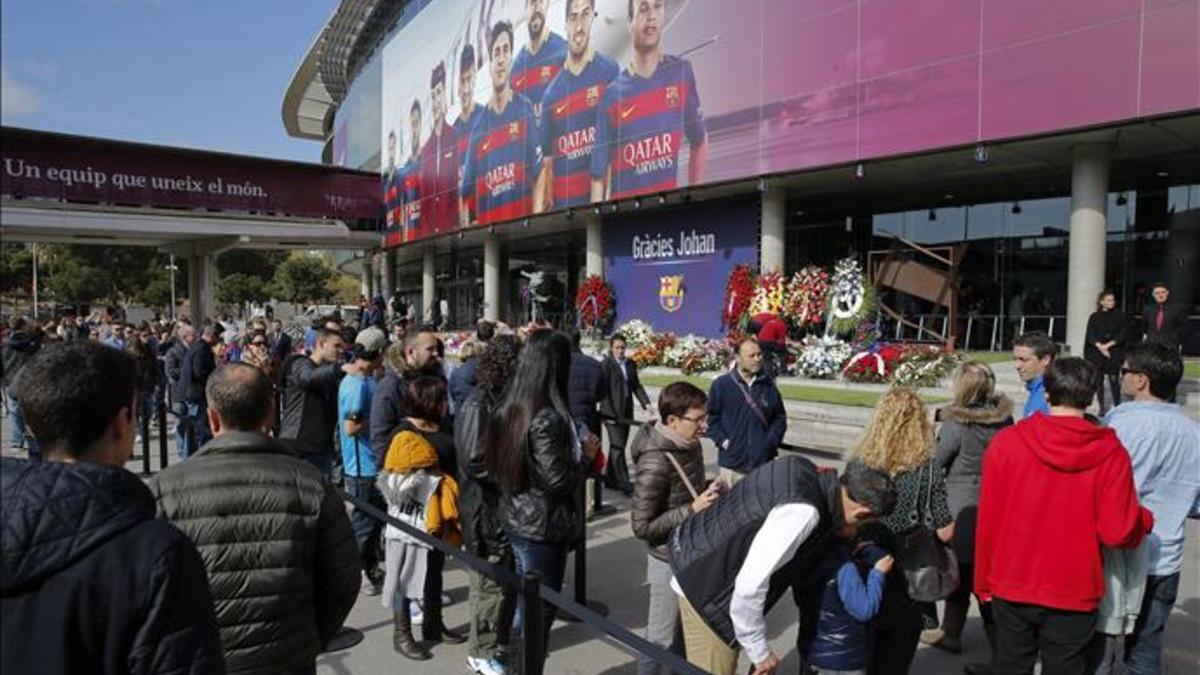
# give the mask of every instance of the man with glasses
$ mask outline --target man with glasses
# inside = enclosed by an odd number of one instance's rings
[[[1186,416],[1178,405],[1168,402],[1174,395],[1183,373],[1183,363],[1178,350],[1164,344],[1147,343],[1133,346],[1127,352],[1121,372],[1121,391],[1128,400],[1109,412],[1105,421],[1114,430],[1131,457],[1134,482],[1143,505],[1154,514],[1154,528],[1147,540],[1144,562],[1146,573],[1139,615],[1131,633],[1125,637],[1125,664],[1129,674],[1138,675],[1162,672],[1162,641],[1166,623],[1177,596],[1184,553],[1185,520],[1200,517],[1200,424]]]

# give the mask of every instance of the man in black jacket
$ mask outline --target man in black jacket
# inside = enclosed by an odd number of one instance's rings
[[[185,459],[210,439],[212,435],[207,423],[205,396],[204,391],[208,379],[215,370],[216,364],[213,348],[222,338],[224,327],[219,323],[213,322],[204,326],[200,339],[195,341],[188,349],[181,362],[180,379],[175,393],[178,400],[183,401],[185,405],[187,432],[184,438],[185,444],[179,448],[179,455]]]
[[[28,424],[49,462],[32,462],[11,458],[0,459],[0,514],[4,535],[0,540],[0,600],[4,615],[0,625],[0,673],[199,674],[225,673],[206,571],[193,543],[172,526],[155,518],[154,498],[139,478],[122,468],[131,456],[134,436],[135,364],[128,355],[94,342],[78,341],[46,348],[27,363],[16,392]]]
[[[334,635],[356,601],[360,570],[357,544],[339,492],[316,468],[264,433],[271,427],[274,408],[272,386],[262,371],[248,364],[235,363],[222,366],[207,383],[208,415],[215,437],[188,461],[166,468],[149,483],[161,518],[176,524],[196,545],[210,576],[228,672],[248,675],[313,674],[315,657]]]
[[[164,369],[166,376],[170,398],[170,410],[176,417],[176,429],[177,447],[181,454],[181,458],[186,458],[188,427],[188,419],[185,401],[178,396],[179,383],[182,378],[182,366],[184,358],[196,339],[196,332],[194,327],[189,324],[180,323],[176,331],[175,337],[164,358]]]
[[[630,426],[625,420],[631,420],[634,413],[632,397],[636,396],[644,411],[649,405],[650,399],[639,381],[636,365],[626,357],[626,338],[617,332],[610,339],[610,350],[602,364],[603,377],[608,387],[607,395],[600,401],[600,414],[607,418],[605,425],[609,441],[609,451],[606,469],[606,485],[610,488],[619,490],[628,496],[632,494],[632,484],[625,455]]]
[[[1152,293],[1155,303],[1145,308],[1143,316],[1146,342],[1163,344],[1177,351],[1183,342],[1184,332],[1187,321],[1186,313],[1183,308],[1169,303],[1170,291],[1166,283],[1159,281],[1153,286]]]
[[[376,388],[372,398],[369,427],[371,447],[376,456],[377,461],[381,466],[395,430],[407,415],[403,403],[406,380],[418,374],[442,375],[442,365],[438,356],[439,340],[436,332],[428,328],[422,328],[416,332],[408,334],[402,346],[393,345],[385,354],[386,372]]]
[[[740,647],[746,650],[755,675],[773,675],[780,661],[771,649],[766,635],[765,616],[787,589],[802,587],[808,563],[833,532],[885,516],[895,508],[896,499],[894,484],[884,472],[859,466],[839,478],[834,470],[822,470],[796,454],[760,466],[709,507],[685,520],[672,530],[668,540],[668,555],[679,600],[688,661],[716,675],[734,675]]]
[[[293,441],[293,447],[302,457],[314,465],[327,477],[332,477],[335,461],[340,455],[335,449],[335,435],[337,428],[337,388],[343,369],[339,362],[344,343],[342,336],[336,331],[322,329],[318,334],[312,353],[307,357],[299,356],[286,362],[283,377],[283,418],[278,438]]]

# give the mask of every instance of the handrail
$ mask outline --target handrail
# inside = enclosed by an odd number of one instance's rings
[[[684,658],[650,642],[588,608],[574,602],[561,593],[541,583],[537,574],[527,575],[522,580],[514,572],[479,558],[469,552],[451,545],[423,531],[390,516],[364,500],[342,491],[342,498],[372,517],[394,527],[457,560],[477,573],[487,576],[522,593],[526,601],[527,619],[524,624],[525,653],[533,657],[523,659],[524,675],[541,675],[543,665],[541,657],[542,622],[531,620],[539,609],[533,606],[540,600],[544,600],[602,633],[611,637],[637,653],[648,657],[682,675],[706,675],[705,671],[688,662]]]

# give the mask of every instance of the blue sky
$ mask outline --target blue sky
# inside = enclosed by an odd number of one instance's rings
[[[280,114],[284,91],[300,61],[337,4],[335,0],[0,0],[0,65],[3,71],[2,116],[4,125],[313,162],[320,161],[321,144],[287,137]]]

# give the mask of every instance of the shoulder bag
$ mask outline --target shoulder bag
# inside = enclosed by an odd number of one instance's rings
[[[956,591],[960,583],[959,566],[954,552],[937,537],[934,527],[932,511],[932,495],[934,480],[932,461],[928,465],[928,486],[926,492],[927,497],[923,510],[918,496],[918,513],[921,523],[909,534],[903,538],[903,546],[900,563],[906,580],[909,597],[918,602],[933,602],[945,599]]]

